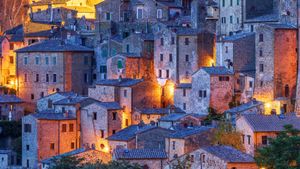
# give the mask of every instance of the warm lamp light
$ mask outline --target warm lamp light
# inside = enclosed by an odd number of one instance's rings
[[[265,104],[266,108],[271,108],[271,103],[267,103]]]

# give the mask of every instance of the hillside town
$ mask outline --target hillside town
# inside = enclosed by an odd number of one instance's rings
[[[15,19],[25,18],[22,23],[6,30],[7,25],[0,28],[0,169],[105,169],[288,169],[300,169],[300,73],[299,64],[300,0],[29,0],[28,4],[21,6],[19,10],[27,10],[26,16],[14,16]]]

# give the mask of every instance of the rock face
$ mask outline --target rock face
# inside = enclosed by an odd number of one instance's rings
[[[0,34],[6,30],[23,23],[23,21],[25,21],[27,17],[27,15],[29,0],[1,0],[0,3],[0,16],[4,16],[2,17],[0,17]]]

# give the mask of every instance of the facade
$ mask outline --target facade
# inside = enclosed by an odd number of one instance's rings
[[[27,47],[17,50],[18,60],[17,59],[18,79],[18,88],[17,93],[25,102],[34,103],[40,98],[58,91],[64,92],[73,91],[87,96],[87,89],[91,82],[92,64],[93,50],[82,46],[67,44],[60,40],[50,40],[48,41],[44,41]]]
[[[176,85],[176,86],[174,94],[174,105],[180,108],[185,111],[188,111],[192,105],[190,105],[190,100],[192,85],[191,83],[183,83]]]
[[[24,108],[23,101],[19,98],[17,96],[11,95],[0,95],[0,120],[17,121],[18,121],[23,117],[24,113]]]
[[[17,166],[17,155],[14,151],[10,150],[0,150],[0,160],[1,158],[0,164],[1,168],[5,169],[8,168],[14,167],[17,168],[21,166]]]
[[[236,122],[236,130],[242,133],[242,138],[243,142],[246,152],[247,153],[253,156],[255,153],[256,149],[260,147],[267,146],[268,144],[268,138],[275,138],[279,132],[284,130],[284,126],[287,125],[293,125],[294,128],[298,129],[300,128],[299,124],[299,116],[298,118],[295,114],[281,115],[280,116],[274,115],[270,115],[268,116],[260,114],[246,114],[238,118]],[[269,125],[264,125],[264,124],[268,124]]]
[[[182,128],[186,128],[196,126],[200,126],[202,125],[202,121],[204,120],[206,116],[204,116],[197,114],[187,114],[184,112],[183,112],[177,111],[179,112],[174,112],[167,115],[163,116],[159,119],[158,120],[158,126],[169,129],[174,129],[174,127],[178,126]]]
[[[57,101],[71,97],[75,97],[77,94],[73,92],[58,92],[51,94],[37,100],[37,112],[41,112],[50,110],[54,110],[54,106],[53,103]]]
[[[80,145],[79,134],[79,129],[76,122],[76,118],[70,116],[66,113],[42,113],[34,114],[23,117],[22,122],[22,166],[25,168],[38,168],[40,165],[41,160],[42,160],[77,149]]]

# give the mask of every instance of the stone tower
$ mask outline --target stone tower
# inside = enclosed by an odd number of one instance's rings
[[[295,107],[295,111],[297,114],[297,116],[300,116],[300,62],[298,62],[298,70],[297,85],[296,98]],[[299,27],[300,19],[300,0],[297,0],[298,17],[298,21],[297,25],[298,31],[298,36],[300,35],[300,25]],[[300,47],[300,40],[298,37],[298,59],[299,61],[300,55],[299,51]]]

